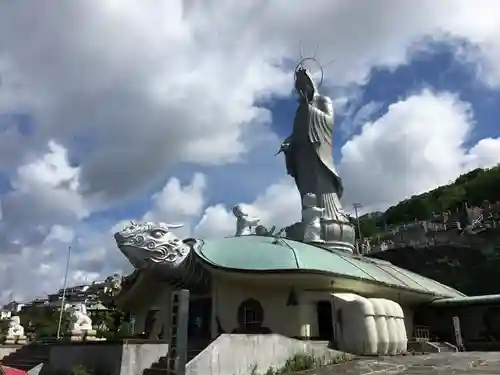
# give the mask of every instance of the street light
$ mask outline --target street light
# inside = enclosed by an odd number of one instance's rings
[[[63,293],[61,301],[61,305],[59,319],[57,333],[57,339],[61,338],[60,337],[60,332],[62,321],[64,309],[65,299],[66,295],[67,281],[68,272],[70,263],[71,255],[71,246],[69,246],[68,249],[67,259],[65,273],[63,285]]]
[[[355,214],[357,226],[358,232],[358,238],[359,242],[357,243],[360,243],[362,239],[359,217],[358,213],[358,209],[363,206],[359,203],[353,203],[353,207],[355,211]],[[358,248],[358,253],[359,251],[359,246]]]

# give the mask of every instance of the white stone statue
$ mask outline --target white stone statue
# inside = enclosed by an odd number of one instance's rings
[[[86,331],[93,330],[92,325],[92,320],[87,314],[86,308],[84,304],[75,304],[68,308],[69,317],[70,321],[70,325],[69,329],[74,333],[81,331]]]
[[[304,242],[313,242],[320,243],[325,242],[321,237],[321,218],[326,208],[316,207],[316,196],[311,193],[306,193],[303,198],[303,202],[302,217],[304,229]]]
[[[20,336],[24,336],[24,329],[20,323],[20,317],[18,316],[12,316],[9,322],[7,336],[11,336],[13,337]]]
[[[24,334],[24,329],[20,322],[20,316],[13,316],[10,318],[5,344],[26,344],[26,337]]]
[[[259,218],[251,218],[242,210],[241,206],[238,205],[233,207],[232,211],[234,215],[237,219],[236,231],[235,236],[241,236],[253,234],[251,232],[251,228],[257,225],[260,220]]]

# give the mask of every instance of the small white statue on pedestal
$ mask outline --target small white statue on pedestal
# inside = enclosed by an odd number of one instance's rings
[[[321,239],[321,217],[325,209],[316,206],[316,197],[313,193],[309,193],[304,195],[303,199],[302,218],[304,229],[304,242],[314,242],[321,243],[325,241]]]
[[[9,322],[8,329],[6,337],[5,344],[27,344],[26,336],[24,334],[24,329],[20,323],[20,316],[12,316]]]
[[[94,340],[97,332],[93,329],[92,324],[92,320],[87,314],[86,308],[84,304],[76,304],[69,307],[67,311],[69,314],[69,322],[70,324],[68,333],[72,341]]]
[[[234,215],[237,219],[236,231],[235,236],[241,236],[253,234],[251,232],[251,227],[257,225],[260,220],[259,218],[249,218],[248,215],[242,209],[239,205],[233,207],[232,211]]]

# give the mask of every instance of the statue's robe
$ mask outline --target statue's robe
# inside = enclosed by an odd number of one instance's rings
[[[287,153],[287,166],[288,172],[294,179],[302,197],[308,193],[315,193],[318,205],[325,208],[324,217],[344,221],[343,215],[338,215],[342,210],[339,200],[343,193],[342,181],[335,169],[332,154],[332,135],[334,115],[332,100],[327,96],[315,95],[310,103],[304,102],[300,103],[295,116],[292,136],[290,140],[290,149]]]
[[[307,192],[315,194],[317,201],[317,206],[325,209],[322,216],[322,239],[330,246],[337,248],[342,248],[349,251],[353,251],[355,239],[355,232],[343,210],[339,199],[343,193],[342,181],[334,166],[332,152],[332,135],[334,115],[332,100],[328,97],[316,94],[310,102],[301,101],[297,110],[294,121],[293,132],[288,140],[289,146],[286,150],[286,162],[288,173],[294,178],[302,199]]]

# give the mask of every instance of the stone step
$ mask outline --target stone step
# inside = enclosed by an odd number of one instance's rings
[[[156,362],[152,364],[150,368],[155,369],[167,370],[168,368],[168,358],[166,357],[160,357],[160,359]]]

